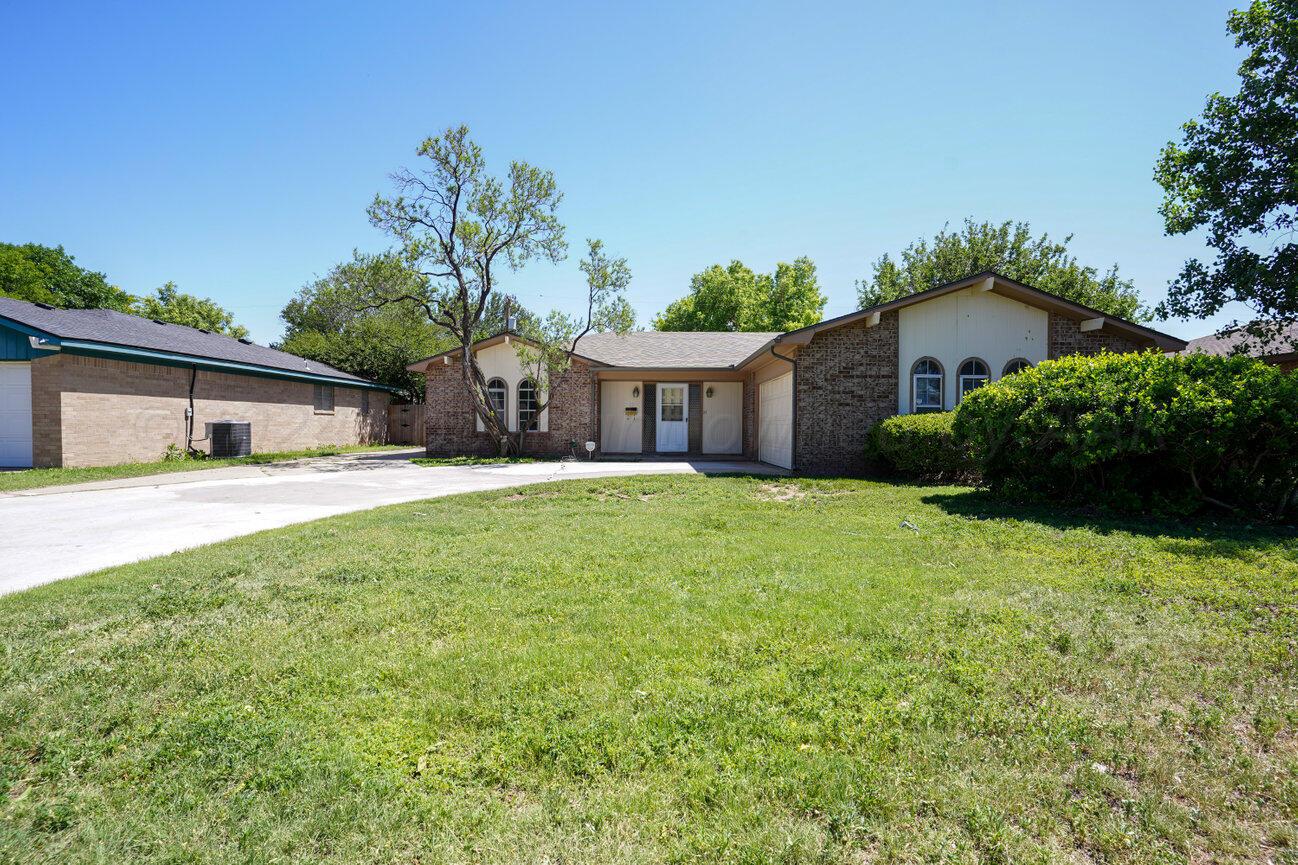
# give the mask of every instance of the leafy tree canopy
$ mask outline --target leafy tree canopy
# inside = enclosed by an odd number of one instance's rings
[[[175,283],[169,281],[153,294],[138,299],[129,311],[147,318],[209,331],[240,339],[248,336],[247,328],[234,323],[233,314],[209,298],[202,298],[179,291]]]
[[[287,330],[278,348],[399,389],[402,396],[413,402],[423,402],[423,376],[405,369],[408,364],[453,347],[458,342],[443,328],[430,321],[423,307],[415,301],[376,302],[376,298],[385,298],[406,293],[418,295],[425,291],[424,277],[412,270],[398,253],[368,254],[354,251],[352,260],[336,265],[327,274],[302,288],[280,313]],[[537,318],[508,295],[494,293],[487,304],[474,338],[481,338],[506,329],[506,305],[519,320],[519,329],[534,326]]]
[[[1160,210],[1170,235],[1206,230],[1208,245],[1218,253],[1212,264],[1190,259],[1169,287],[1168,297],[1156,310],[1161,317],[1208,317],[1234,300],[1248,305],[1258,318],[1245,328],[1257,344],[1271,343],[1288,323],[1298,320],[1298,168],[1298,0],[1256,0],[1246,9],[1231,12],[1227,26],[1237,45],[1250,51],[1238,70],[1241,88],[1234,96],[1209,95],[1202,117],[1182,125],[1183,138],[1164,147],[1154,174],[1166,194]]]
[[[0,243],[0,295],[67,309],[90,309],[101,308],[129,312],[133,297],[118,287],[110,284],[103,273],[87,270],[75,264],[74,258],[61,247],[50,247],[32,243],[24,244]]]
[[[930,241],[922,238],[903,249],[898,261],[886,254],[874,262],[871,279],[857,282],[859,304],[863,308],[886,302],[989,270],[1117,317],[1139,322],[1151,319],[1151,313],[1142,304],[1131,280],[1121,279],[1116,263],[1101,275],[1094,267],[1081,265],[1067,249],[1071,234],[1056,243],[1045,232],[1034,238],[1028,222],[978,223],[966,218],[962,230],[951,232],[945,227]]]
[[[820,291],[814,263],[808,257],[800,257],[792,263],[779,262],[772,274],[757,274],[736,259],[727,267],[713,265],[692,278],[688,295],[672,303],[653,322],[655,329],[666,331],[788,331],[816,323],[822,319],[827,299]]]

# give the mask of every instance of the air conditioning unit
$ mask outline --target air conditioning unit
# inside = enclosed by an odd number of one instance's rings
[[[220,420],[206,423],[206,432],[211,444],[210,453],[213,458],[223,458],[249,456],[252,452],[251,423],[246,421]]]

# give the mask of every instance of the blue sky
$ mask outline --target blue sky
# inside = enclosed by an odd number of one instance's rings
[[[0,14],[0,79],[8,83],[0,139],[0,240],[59,244],[127,290],[141,294],[167,281],[222,302],[264,343],[281,335],[278,311],[299,287],[357,249],[382,250],[388,241],[367,223],[364,207],[427,134],[467,122],[495,168],[519,158],[553,170],[565,195],[561,212],[574,254],[560,266],[533,264],[505,285],[535,310],[575,307],[583,292],[577,261],[585,237],[597,236],[632,265],[630,296],[642,323],[686,290],[690,274],[736,257],[760,271],[803,254],[817,262],[832,316],[855,308],[854,280],[868,275],[872,260],[964,218],[1029,220],[1036,230],[1075,235],[1072,249],[1100,269],[1116,261],[1153,303],[1186,258],[1203,250],[1200,239],[1164,237],[1152,169],[1159,149],[1215,90],[1233,91],[1239,55],[1223,29],[1229,1],[1035,3],[495,4],[108,4],[6,3]],[[1159,325],[1187,338],[1212,331],[1217,321]]]

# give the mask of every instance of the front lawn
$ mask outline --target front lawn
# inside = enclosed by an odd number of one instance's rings
[[[1298,854],[1298,547],[1292,534],[1247,528],[1110,523],[1002,509],[969,490],[838,481],[653,476],[584,480],[412,503],[283,529],[0,598],[0,862],[1057,862],[1062,863],[1293,862]]]
[[[78,468],[41,468],[8,472],[0,470],[0,493],[58,485],[63,485],[169,473],[201,470],[239,465],[271,463],[303,458],[331,456],[341,454],[404,448],[404,445],[350,445],[326,447],[296,451],[255,453],[247,457],[212,459],[189,459]]]

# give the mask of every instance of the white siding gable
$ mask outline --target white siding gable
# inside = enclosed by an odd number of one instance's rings
[[[506,404],[507,426],[510,431],[518,431],[518,385],[525,377],[514,346],[506,343],[499,343],[476,351],[476,356],[485,379],[489,382],[494,378],[501,378],[507,386],[507,399]],[[548,432],[548,408],[538,418],[537,431]],[[477,431],[484,431],[484,426],[480,419],[476,419]],[[538,400],[545,400],[544,392],[538,394]]]
[[[1007,362],[1016,358],[1024,358],[1034,365],[1047,358],[1049,316],[1046,311],[974,286],[899,309],[898,413],[904,414],[910,411],[911,370],[918,359],[931,356],[941,363],[944,373],[944,408],[949,410],[956,406],[958,366],[968,358],[979,358],[987,364],[991,380],[999,379]]]

